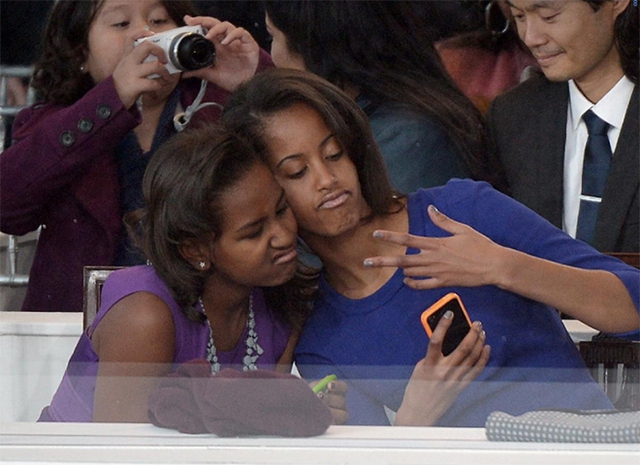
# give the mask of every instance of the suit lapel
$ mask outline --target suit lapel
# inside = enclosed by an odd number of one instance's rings
[[[600,251],[614,251],[620,236],[632,202],[640,187],[639,134],[639,98],[638,87],[636,84],[627,111],[613,158],[611,169],[608,175],[596,225],[596,232],[594,244]]]
[[[568,98],[568,88],[566,83],[559,84],[551,83],[546,94],[540,101],[542,103],[536,117],[540,124],[537,133],[537,140],[533,141],[534,153],[538,160],[535,164],[537,168],[536,177],[536,191],[540,193],[540,212],[556,226],[562,229],[563,205],[563,185],[564,159]]]

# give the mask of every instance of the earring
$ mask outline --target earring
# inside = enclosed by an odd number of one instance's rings
[[[485,9],[485,26],[491,33],[492,37],[497,38],[503,35],[509,30],[510,24],[509,19],[504,16],[500,7],[495,0],[491,0],[487,5]],[[500,21],[505,21],[500,30]]]
[[[204,270],[206,266],[206,262],[202,261],[201,260],[198,264],[199,268],[202,270]]]

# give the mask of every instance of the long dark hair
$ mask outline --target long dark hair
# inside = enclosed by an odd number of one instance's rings
[[[439,124],[459,151],[473,177],[491,182],[498,187],[502,187],[499,165],[487,149],[487,138],[482,115],[469,99],[458,89],[448,75],[434,46],[432,34],[425,21],[424,1],[364,1],[360,0],[318,1],[314,0],[280,1],[265,1],[266,12],[273,24],[283,32],[290,50],[302,58],[308,70],[323,77],[343,89],[348,86],[356,86],[362,95],[376,104],[391,102],[399,104],[418,114],[426,114]]]
[[[255,164],[263,162],[253,149],[240,138],[216,126],[210,126],[195,130],[189,130],[175,136],[155,153],[148,166],[143,179],[143,192],[147,208],[133,212],[125,216],[125,223],[136,244],[140,247],[159,275],[166,283],[188,318],[198,321],[204,321],[202,314],[194,309],[193,305],[202,293],[205,279],[210,272],[198,270],[184,259],[180,251],[181,245],[190,240],[199,241],[220,236],[223,222],[221,196],[246,175]],[[295,327],[300,327],[309,309],[315,282],[301,267],[298,274],[291,282],[277,287],[264,289],[267,302],[274,313],[287,323]]]
[[[31,85],[35,90],[39,100],[67,105],[73,104],[88,92],[95,84],[89,74],[81,71],[81,67],[86,60],[89,49],[88,42],[89,31],[95,17],[105,0],[57,0],[50,12],[44,34],[42,48],[43,52],[42,57],[36,64]],[[161,2],[174,22],[179,26],[185,25],[183,18],[185,14],[195,15],[197,11],[189,0],[164,0]]]
[[[230,130],[252,143],[255,150],[266,158],[269,154],[264,127],[267,118],[296,104],[304,104],[318,112],[355,165],[361,186],[363,197],[371,209],[373,215],[383,215],[397,210],[400,206],[397,199],[401,196],[394,191],[388,178],[383,159],[374,139],[366,116],[359,106],[340,89],[322,78],[309,72],[286,69],[270,69],[255,76],[233,93],[222,114],[222,124]]]
[[[640,10],[635,2],[630,0],[626,9],[617,18],[614,26],[615,44],[619,52],[623,69],[625,74],[634,84],[638,84],[640,60],[640,33],[639,29],[640,15]],[[598,11],[606,0],[584,0],[591,5],[594,11]]]

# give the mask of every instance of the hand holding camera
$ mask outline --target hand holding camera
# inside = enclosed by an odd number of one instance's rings
[[[185,22],[191,26],[200,26],[206,30],[206,38],[214,44],[216,51],[215,65],[195,71],[184,72],[183,77],[197,77],[214,83],[226,90],[232,92],[242,83],[249,79],[256,73],[260,59],[260,48],[249,32],[228,22],[223,22],[211,17],[195,17],[185,16]]]
[[[161,47],[165,54],[167,59],[165,66],[168,72],[172,74],[188,71],[193,71],[210,66],[214,63],[216,54],[215,46],[206,37],[207,30],[198,25],[196,26],[186,26],[159,33],[149,37],[141,38],[135,41],[134,46],[137,46],[146,41]],[[153,55],[149,55],[144,62],[157,61],[157,57]],[[152,74],[151,78],[156,78],[160,76]]]

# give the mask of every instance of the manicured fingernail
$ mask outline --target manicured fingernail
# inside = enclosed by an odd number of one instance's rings
[[[486,337],[486,333],[483,329],[480,334],[480,337],[483,339],[487,338]]]
[[[373,261],[370,259],[365,259],[363,263],[364,266],[367,267],[371,267],[373,265]]]
[[[481,330],[483,326],[481,322],[480,321],[476,321],[472,324],[479,330]]]
[[[444,313],[443,318],[448,319],[452,318],[453,316],[453,312],[450,310],[449,310]]]
[[[382,238],[382,232],[378,231],[374,231],[373,233],[373,237],[376,238]]]
[[[433,213],[437,214],[440,214],[440,212],[436,206],[432,204],[428,207]]]

